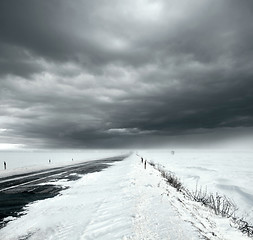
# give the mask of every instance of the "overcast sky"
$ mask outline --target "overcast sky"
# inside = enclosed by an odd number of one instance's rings
[[[14,146],[28,148],[80,148],[166,146],[176,142],[187,144],[204,142],[206,143],[253,136],[253,0],[247,0],[131,0],[127,1],[111,0],[23,0],[0,0],[0,148]]]

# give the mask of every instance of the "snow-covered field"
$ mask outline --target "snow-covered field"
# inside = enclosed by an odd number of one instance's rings
[[[126,150],[89,150],[77,151],[79,150],[73,151],[40,151],[10,152],[0,151],[0,177],[4,177],[8,175],[16,174],[31,171],[49,168],[81,162],[95,160],[124,154],[130,152]],[[4,171],[4,166],[3,164],[4,160],[7,164],[7,169],[8,170]]]
[[[113,166],[102,171],[84,175],[76,181],[61,180],[47,183],[70,187],[55,197],[31,203],[25,207],[26,214],[9,222],[4,228],[0,229],[0,240],[7,240],[28,239],[32,240],[63,239],[82,239],[111,240],[115,239],[134,240],[150,239],[155,240],[171,239],[175,240],[200,239],[223,240],[241,240],[249,238],[231,226],[232,222],[228,219],[214,215],[212,211],[195,202],[186,199],[182,194],[166,184],[159,172],[149,165],[145,170],[139,156],[134,154],[120,162],[114,162]],[[175,172],[183,181],[185,185],[194,189],[198,178],[199,185],[207,185],[208,189],[223,191],[225,187],[219,187],[219,184],[236,186],[248,194],[252,194],[250,183],[252,182],[252,175],[249,174],[252,168],[250,160],[251,152],[238,153],[176,150],[173,156],[170,151],[148,151],[138,151],[139,155],[164,165],[167,169]],[[105,157],[114,156],[123,152],[119,151],[108,151]],[[236,197],[239,192],[232,189],[227,192]],[[251,205],[242,198],[239,203],[246,208],[246,204]],[[97,159],[100,155],[93,155],[92,159]],[[61,162],[65,165],[70,159]],[[51,167],[47,162],[44,167]],[[18,170],[22,170],[21,165]]]
[[[166,169],[175,173],[181,180],[184,186],[193,191],[196,189],[196,185],[204,190],[207,189],[207,192],[214,193],[218,192],[221,195],[225,195],[235,202],[239,209],[238,214],[253,222],[253,151],[206,150],[194,150],[172,149],[170,150],[148,150],[139,151],[140,155],[145,156],[145,158],[154,162],[162,164]],[[175,150],[175,154],[171,154],[171,150]]]

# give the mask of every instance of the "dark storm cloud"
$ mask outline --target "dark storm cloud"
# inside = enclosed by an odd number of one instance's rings
[[[62,62],[69,61],[78,62],[90,70],[96,70],[104,64],[109,64],[112,62],[126,62],[131,65],[135,65],[147,60],[148,53],[139,49],[139,45],[130,49],[122,49],[123,45],[129,40],[126,34],[135,34],[135,30],[129,31],[127,29],[134,28],[134,22],[128,20],[128,16],[122,16],[122,14],[117,12],[123,10],[124,6],[120,6],[117,1],[111,2],[112,6],[107,7],[107,1],[76,1],[72,2],[68,1],[35,1],[31,0],[23,1],[1,1],[1,42],[12,45],[22,47],[34,55],[40,56],[50,60]],[[117,17],[121,17],[122,24],[117,24]]]
[[[0,113],[0,141],[4,143],[23,144],[29,147],[77,147],[110,147],[131,146],[140,144],[151,145],[154,140],[159,145],[171,136],[219,131],[224,132],[224,129],[252,129],[253,121],[253,68],[253,24],[253,1],[218,0],[212,1],[162,1],[157,0],[119,1],[65,1],[61,0],[45,1],[29,0],[25,1],[3,0],[0,4],[0,95],[1,104]]]

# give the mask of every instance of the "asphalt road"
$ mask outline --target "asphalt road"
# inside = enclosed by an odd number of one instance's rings
[[[3,178],[0,178],[0,228],[4,227],[9,220],[10,219],[5,220],[3,219],[9,216],[16,217],[24,214],[23,209],[24,206],[34,201],[41,200],[48,198],[51,198],[59,194],[64,188],[63,186],[55,185],[52,183],[61,179],[66,179],[70,181],[77,180],[80,176],[88,173],[97,172],[102,170],[111,166],[111,163],[118,161],[122,161],[126,156],[125,155],[116,157],[92,161],[69,165],[67,166],[27,173],[28,174],[21,174]],[[41,183],[47,183],[42,185]],[[77,173],[78,175],[72,174]]]

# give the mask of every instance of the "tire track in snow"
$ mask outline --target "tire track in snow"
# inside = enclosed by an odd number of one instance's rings
[[[134,230],[136,237],[135,235],[136,240],[139,239],[150,239],[159,240],[159,235],[155,232],[157,231],[152,231],[153,226],[157,224],[156,223],[152,223],[151,218],[148,213],[149,212],[145,211],[146,206],[150,205],[151,204],[150,200],[146,194],[140,192],[136,203],[136,214],[134,224]],[[138,182],[137,187],[140,187],[139,184]]]
[[[166,199],[163,195],[164,192],[157,186],[160,184],[161,178],[157,173],[147,166],[147,170],[144,170],[141,165],[135,164],[133,167],[135,168],[134,179],[134,186],[133,191],[135,191],[136,197],[136,202],[135,209],[136,213],[133,221],[134,235],[128,239],[135,240],[148,240],[146,239],[159,240],[164,239],[171,240],[177,240],[202,239],[198,233],[192,226],[181,219],[178,213],[174,210]],[[143,170],[140,170],[141,167]]]

